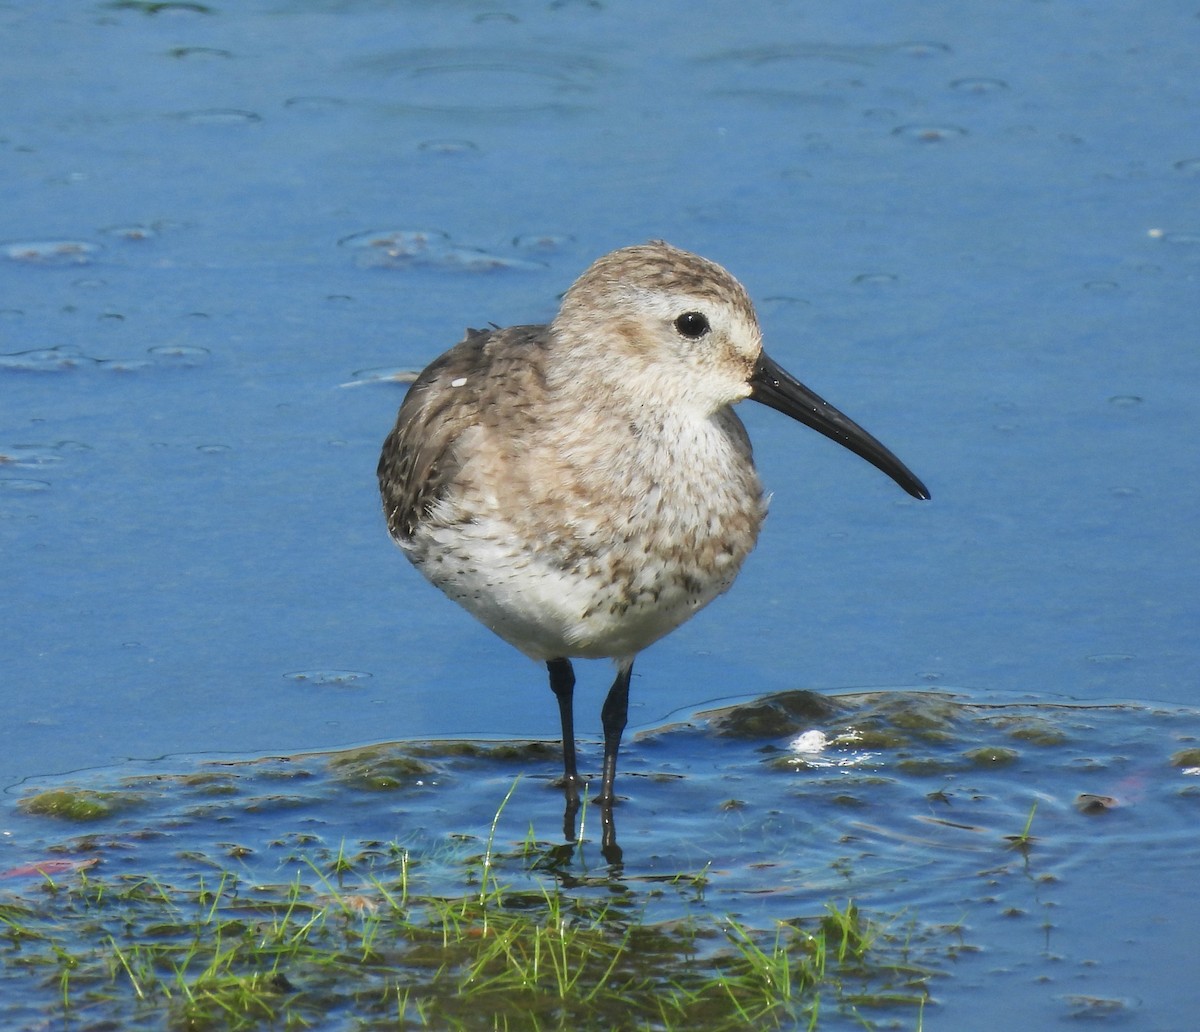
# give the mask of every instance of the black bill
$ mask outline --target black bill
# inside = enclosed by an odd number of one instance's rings
[[[914,498],[929,499],[930,495],[923,483],[891,452],[869,433],[794,378],[763,352],[760,356],[753,375],[750,380],[751,398],[791,417],[847,448],[886,474]]]

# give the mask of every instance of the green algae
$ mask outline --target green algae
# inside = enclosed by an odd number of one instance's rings
[[[18,803],[18,807],[24,812],[31,815],[44,816],[79,822],[86,822],[102,820],[137,806],[141,799],[136,793],[67,788],[59,788],[23,797]]]
[[[994,745],[980,747],[968,750],[963,753],[964,758],[971,764],[978,767],[998,767],[1011,765],[1020,758],[1020,753],[1014,749]]]
[[[330,775],[339,782],[349,787],[375,791],[387,791],[411,787],[432,776],[437,771],[435,766],[404,751],[382,747],[373,747],[354,750],[332,756],[327,765]]]

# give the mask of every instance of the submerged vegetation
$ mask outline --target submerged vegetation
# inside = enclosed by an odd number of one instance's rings
[[[564,842],[557,748],[545,742],[413,742],[255,759],[176,757],[23,786],[0,837],[0,1014],[4,1027],[90,1032],[275,1030],[718,1029],[921,1029],[933,979],[950,970],[981,977],[976,941],[986,933],[992,975],[1007,956],[1015,980],[1028,972],[1011,958],[1041,957],[1048,1013],[1076,1013],[1108,976],[1087,957],[1070,969],[1068,997],[1058,918],[1072,873],[1123,841],[1193,842],[1200,719],[1193,711],[1141,711],[1131,731],[1126,707],[981,702],[944,693],[867,693],[825,697],[794,691],[708,712],[639,736],[628,752],[620,813],[622,863],[600,861],[588,806],[579,813],[578,841]],[[955,1005],[942,982],[942,1014]],[[534,829],[553,825],[554,842]]]
[[[831,905],[811,920],[779,921],[772,930],[751,929],[731,917],[649,922],[636,895],[605,878],[575,884],[570,893],[553,877],[538,890],[513,891],[501,884],[499,870],[513,864],[520,871],[561,864],[560,848],[530,842],[506,857],[490,852],[464,862],[457,894],[418,893],[419,863],[398,844],[368,844],[356,853],[319,851],[303,864],[306,874],[285,885],[251,885],[228,869],[184,887],[137,875],[98,877],[83,869],[63,881],[44,874],[38,892],[0,903],[0,949],[9,977],[20,971],[40,987],[40,1020],[89,1027],[177,1029],[330,1028],[715,1029],[822,1027],[822,1017],[897,1008],[911,1012],[903,1027],[916,1027],[929,975],[909,957],[911,928],[898,930],[868,918],[852,903]],[[682,893],[697,891],[704,878],[683,876],[662,883]]]

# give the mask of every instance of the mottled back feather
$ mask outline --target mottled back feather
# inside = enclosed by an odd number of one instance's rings
[[[410,541],[417,527],[445,495],[464,462],[455,445],[469,428],[487,423],[487,396],[523,390],[528,393],[538,390],[540,363],[532,360],[530,352],[545,346],[547,326],[532,325],[493,330],[468,329],[464,339],[429,365],[410,388],[398,412],[397,421],[383,447],[377,472],[389,532],[400,544]]]

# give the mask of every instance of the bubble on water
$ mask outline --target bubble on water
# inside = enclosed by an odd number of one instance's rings
[[[574,98],[590,94],[594,82],[606,68],[603,61],[588,55],[506,47],[502,50],[488,46],[452,46],[390,51],[365,63],[377,73],[403,76],[407,79],[403,95],[404,110],[427,112],[439,111],[450,115],[550,111],[559,112],[579,110]]]
[[[1111,1021],[1124,1019],[1136,1006],[1136,1001],[1118,998],[1107,998],[1078,994],[1067,994],[1058,998],[1068,1008],[1066,1017],[1071,1020],[1093,1021],[1102,1020]]]
[[[888,273],[863,273],[854,277],[852,281],[855,284],[859,284],[869,286],[878,286],[889,285],[898,281],[899,277],[897,275]]]
[[[153,356],[157,364],[164,367],[183,368],[192,368],[205,364],[210,356],[210,352],[203,347],[184,345],[161,345],[148,348],[148,353]]]
[[[519,24],[520,20],[517,16],[506,12],[493,11],[491,12],[484,12],[476,15],[474,21],[481,24],[490,21],[501,22],[511,24]]]
[[[230,51],[218,48],[199,46],[178,46],[169,50],[168,55],[175,58],[191,60],[230,59],[234,56]]]
[[[284,101],[284,107],[316,112],[341,109],[347,106],[347,101],[341,98],[325,96],[300,96],[289,98]]]
[[[71,186],[90,181],[90,177],[88,173],[80,171],[71,171],[56,177],[46,180],[50,183]]]
[[[180,345],[159,346],[148,349],[148,357],[101,359],[87,356],[71,345],[62,345],[54,348],[38,349],[10,354],[0,355],[0,369],[24,372],[59,372],[82,368],[92,368],[115,373],[131,373],[153,368],[188,368],[200,365],[208,360],[209,352],[203,348]],[[103,318],[124,318],[114,313],[106,313]]]
[[[445,232],[437,230],[413,229],[409,230],[367,231],[353,234],[337,241],[339,246],[381,254],[380,263],[407,258],[417,258],[436,251],[449,244],[449,236]],[[378,263],[374,258],[359,259],[360,264],[373,265]]]
[[[127,241],[141,241],[154,238],[159,234],[153,227],[137,224],[108,227],[99,231],[105,235]]]
[[[262,117],[256,113],[250,111],[235,109],[223,109],[215,108],[180,112],[175,116],[181,121],[194,125],[208,125],[215,126],[256,124],[262,121]]]
[[[911,124],[899,126],[893,129],[892,135],[923,144],[931,144],[949,141],[967,135],[967,129],[954,125],[938,125]]]
[[[444,155],[460,155],[476,153],[479,151],[478,145],[472,141],[464,139],[435,139],[423,141],[419,144],[417,149],[423,152]]]
[[[1117,395],[1109,398],[1109,403],[1120,408],[1126,408],[1133,407],[1142,403],[1143,399],[1141,396],[1133,395]]]
[[[205,444],[196,446],[196,450],[204,454],[222,454],[230,452],[233,450],[231,446],[223,444]]]
[[[72,285],[78,288],[87,290],[100,289],[109,285],[106,280],[98,278],[84,278],[73,281]]]
[[[949,84],[951,90],[959,93],[971,95],[985,95],[998,93],[1009,89],[1008,85],[1004,80],[984,77],[956,79]]]
[[[96,368],[102,371],[122,374],[141,371],[152,367],[154,363],[148,359],[107,359],[97,361]]]
[[[0,491],[16,494],[26,494],[39,493],[50,489],[50,484],[44,481],[24,478],[0,478]]]
[[[1084,283],[1084,288],[1094,293],[1111,293],[1120,290],[1119,285],[1116,281],[1102,280],[1093,280]]]
[[[25,264],[54,267],[86,265],[90,263],[101,249],[99,245],[87,241],[75,240],[36,240],[34,241],[22,241],[0,244],[0,255],[9,260]]]
[[[362,268],[435,267],[468,271],[489,271],[501,269],[541,269],[546,267],[541,263],[495,254],[479,249],[456,244],[445,232],[436,230],[388,230],[357,233],[338,240],[339,245],[357,251],[356,264]]]
[[[1089,655],[1085,657],[1086,661],[1095,665],[1110,666],[1122,665],[1130,662],[1134,660],[1135,656],[1131,654],[1121,653],[1102,653]]]
[[[1189,176],[1200,177],[1200,158],[1190,158],[1177,161],[1173,164],[1173,168],[1185,175]]]
[[[56,464],[62,461],[61,455],[56,454],[57,446],[50,447],[30,446],[6,446],[0,445],[0,467],[6,468],[21,469],[39,468]]]
[[[526,253],[555,253],[575,243],[575,237],[567,234],[537,233],[522,234],[514,238],[513,243],[514,247]]]
[[[285,679],[291,680],[299,684],[345,686],[355,686],[358,682],[370,679],[373,675],[368,672],[340,670],[309,670],[283,674]]]
[[[933,41],[910,41],[894,45],[892,49],[894,52],[908,56],[922,59],[949,55],[953,51],[949,45]]]
[[[107,6],[113,9],[138,11],[147,15],[210,15],[215,13],[212,7],[189,0],[113,0]]]
[[[868,120],[876,122],[893,123],[897,115],[896,110],[891,108],[877,107],[863,110],[863,117]]]
[[[1123,486],[1115,486],[1109,489],[1111,495],[1118,498],[1123,498],[1136,497],[1139,493],[1135,488]]]
[[[766,297],[762,300],[761,305],[767,311],[774,309],[785,310],[797,307],[807,307],[811,305],[810,301],[803,298],[787,295],[775,295]]]
[[[0,355],[0,369],[30,372],[59,372],[84,367],[95,366],[100,361],[83,354],[76,347],[69,345],[61,345],[53,348],[28,350],[28,351]]]
[[[160,345],[148,349],[149,353],[168,358],[206,356],[210,353],[205,348],[180,345]]]
[[[889,48],[876,45],[839,45],[816,43],[781,43],[726,50],[706,55],[702,60],[706,62],[735,63],[755,67],[784,62],[822,62],[866,66],[874,64]]]
[[[486,271],[504,269],[532,270],[546,268],[542,263],[492,254],[483,250],[469,247],[454,247],[446,250],[441,256],[439,264],[449,268],[458,268],[470,271]]]

